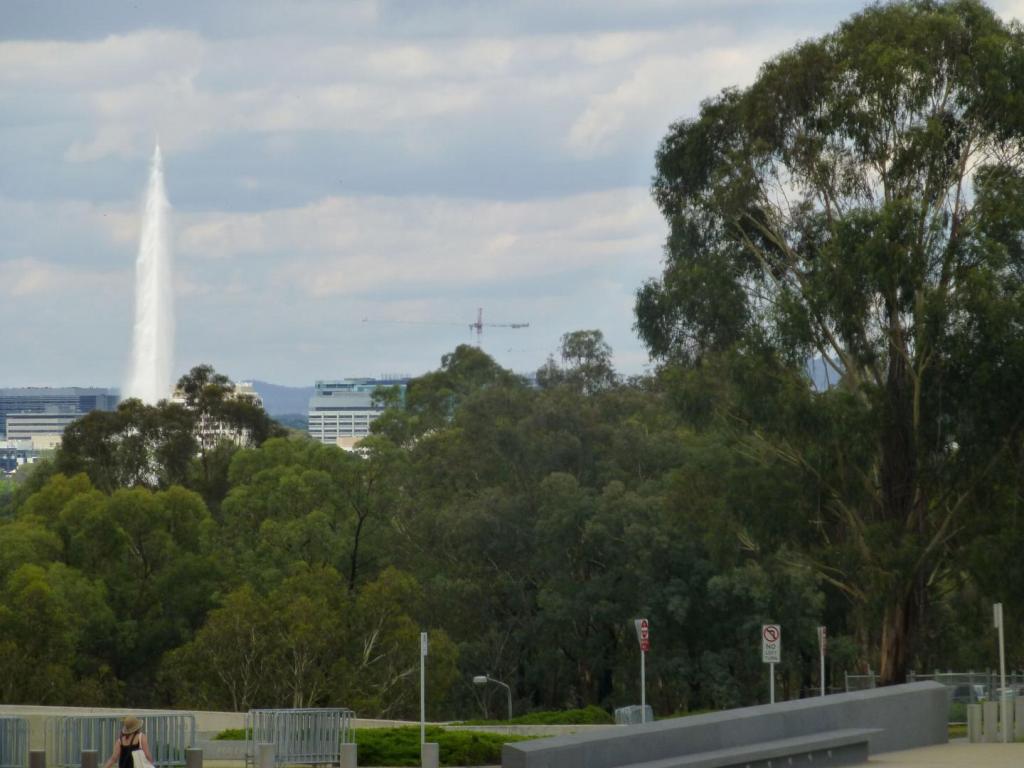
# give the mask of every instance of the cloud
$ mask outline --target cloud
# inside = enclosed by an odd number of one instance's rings
[[[695,106],[703,98],[713,95],[725,87],[750,84],[757,72],[760,64],[779,50],[779,46],[770,41],[763,41],[758,44],[737,44],[713,45],[684,54],[649,54],[639,59],[626,76],[609,89],[591,96],[585,108],[570,128],[566,141],[568,148],[579,156],[591,156],[607,151],[623,134],[642,126],[665,126],[678,117],[685,106]]]
[[[122,273],[71,268],[30,258],[0,260],[0,295],[13,299],[40,298],[49,303],[55,299],[73,296],[93,298],[100,294],[112,296],[123,292],[126,285],[126,275]]]
[[[994,11],[1007,21],[1014,19],[1019,20],[1024,18],[1024,0],[991,0],[990,5]]]
[[[55,40],[0,42],[0,87],[24,86],[54,90],[64,88],[105,88],[198,73],[202,68],[206,44],[199,36],[188,32],[146,30],[124,35],[112,35],[96,41],[79,42]]]
[[[514,202],[418,197],[330,197],[304,207],[245,214],[207,214],[185,217],[177,244],[182,258],[194,262],[229,258],[256,262],[269,256],[274,264],[274,281],[294,285],[310,297],[357,295],[392,290],[434,289],[438,286],[480,285],[581,273],[647,254],[655,264],[664,227],[646,189],[627,188],[554,199]]]
[[[225,135],[253,133],[275,136],[314,131],[373,133],[392,127],[421,137],[409,140],[407,147],[425,146],[424,132],[439,131],[437,120],[472,125],[488,119],[546,121],[561,125],[571,150],[584,154],[605,151],[620,137],[628,138],[638,125],[663,124],[674,112],[725,84],[750,77],[781,34],[785,43],[791,32],[762,35],[759,45],[749,45],[723,27],[701,23],[654,31],[545,34],[497,37],[472,36],[391,40],[379,37],[335,43],[290,36],[209,40],[192,32],[147,30],[90,41],[12,41],[0,43],[0,97],[30,99],[36,93],[59,95],[80,126],[93,126],[66,147],[66,160],[91,163],[108,157],[132,157],[149,150],[157,133],[170,153],[196,150]]]

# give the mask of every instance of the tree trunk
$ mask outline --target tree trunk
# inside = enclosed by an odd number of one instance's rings
[[[909,546],[923,529],[925,516],[917,513],[918,489],[917,452],[913,402],[913,384],[908,362],[909,354],[898,324],[890,320],[888,367],[885,385],[885,421],[882,427],[880,476],[880,518],[892,526],[895,536],[883,546],[897,552]],[[919,591],[917,587],[918,577],[916,573],[892,574],[894,581],[884,611],[880,647],[880,683],[885,685],[905,682],[910,658],[910,650],[916,626]],[[889,318],[894,318],[897,311],[892,307]]]
[[[892,600],[887,606],[884,614],[880,647],[880,657],[879,684],[884,685],[896,684],[906,682],[911,638],[914,627],[914,617],[916,616],[915,591],[911,589],[910,596],[899,596]]]

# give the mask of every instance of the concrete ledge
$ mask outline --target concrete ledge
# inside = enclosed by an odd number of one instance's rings
[[[856,765],[867,761],[869,736],[875,732],[871,729],[846,729],[819,735],[791,738],[661,760],[634,765],[629,768],[731,768],[735,766],[770,765],[773,760],[788,757],[788,764],[792,766],[794,762],[816,762],[820,765],[833,766]]]
[[[502,765],[506,768],[614,768],[754,744],[848,729],[871,729],[869,753],[888,752],[947,742],[947,694],[944,685],[932,682],[922,682],[719,712],[640,725],[621,726],[616,730],[504,745]]]

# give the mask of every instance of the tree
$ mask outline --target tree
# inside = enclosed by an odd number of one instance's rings
[[[882,681],[903,681],[929,604],[929,587],[946,569],[959,532],[970,528],[972,510],[999,495],[987,492],[1002,477],[1015,478],[1023,415],[1012,395],[1024,375],[1024,168],[1024,118],[1019,95],[1024,84],[1024,38],[976,0],[910,0],[870,7],[824,38],[806,42],[764,65],[754,85],[706,100],[698,118],[673,125],[658,151],[653,194],[670,225],[664,274],[638,290],[635,324],[653,355],[694,370],[721,364],[744,395],[716,400],[751,436],[790,462],[825,499],[819,529],[842,554],[828,562],[812,557],[821,575],[859,606],[882,616],[878,649]],[[822,358],[839,380],[838,388],[813,398],[792,387],[810,356]],[[773,408],[800,416],[786,423]]]
[[[52,702],[77,700],[76,685],[83,676],[101,673],[97,648],[113,631],[113,615],[106,603],[103,586],[61,563],[51,563],[46,566],[25,564],[9,575],[0,589],[0,618],[4,631],[0,644],[0,695],[7,702]]]
[[[178,404],[163,402],[156,406],[147,405],[136,399],[122,401],[115,412],[93,411],[69,425],[65,430],[55,461],[57,471],[70,476],[84,471],[96,487],[107,494],[124,487],[143,486],[154,488],[186,483],[190,465],[198,450],[194,418],[187,408]]]
[[[563,335],[560,346],[561,367],[552,356],[538,372],[538,380],[542,386],[552,386],[563,382],[569,384],[576,391],[589,394],[614,386],[617,379],[611,360],[612,350],[604,339],[603,333],[599,330],[580,330]]]
[[[267,703],[274,676],[272,665],[273,648],[272,617],[265,600],[247,585],[228,594],[222,606],[210,612],[208,620],[193,640],[177,648],[167,655],[161,669],[161,677],[174,693],[175,701],[180,705],[244,711]]]
[[[178,381],[177,388],[184,402],[161,401],[154,406],[132,399],[121,402],[115,412],[93,411],[66,427],[55,463],[57,471],[70,475],[85,471],[97,488],[109,494],[122,487],[142,486],[164,489],[177,483],[199,491],[211,506],[216,507],[227,493],[227,474],[232,454],[242,445],[259,445],[271,436],[282,436],[284,432],[251,397],[235,394],[235,384],[207,364],[195,367]]]

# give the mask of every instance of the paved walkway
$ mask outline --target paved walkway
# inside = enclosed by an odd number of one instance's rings
[[[874,768],[882,766],[895,768],[899,767],[944,768],[1019,768],[1024,765],[1024,743],[1006,744],[972,744],[958,741],[948,744],[877,755],[870,758],[869,764]]]

